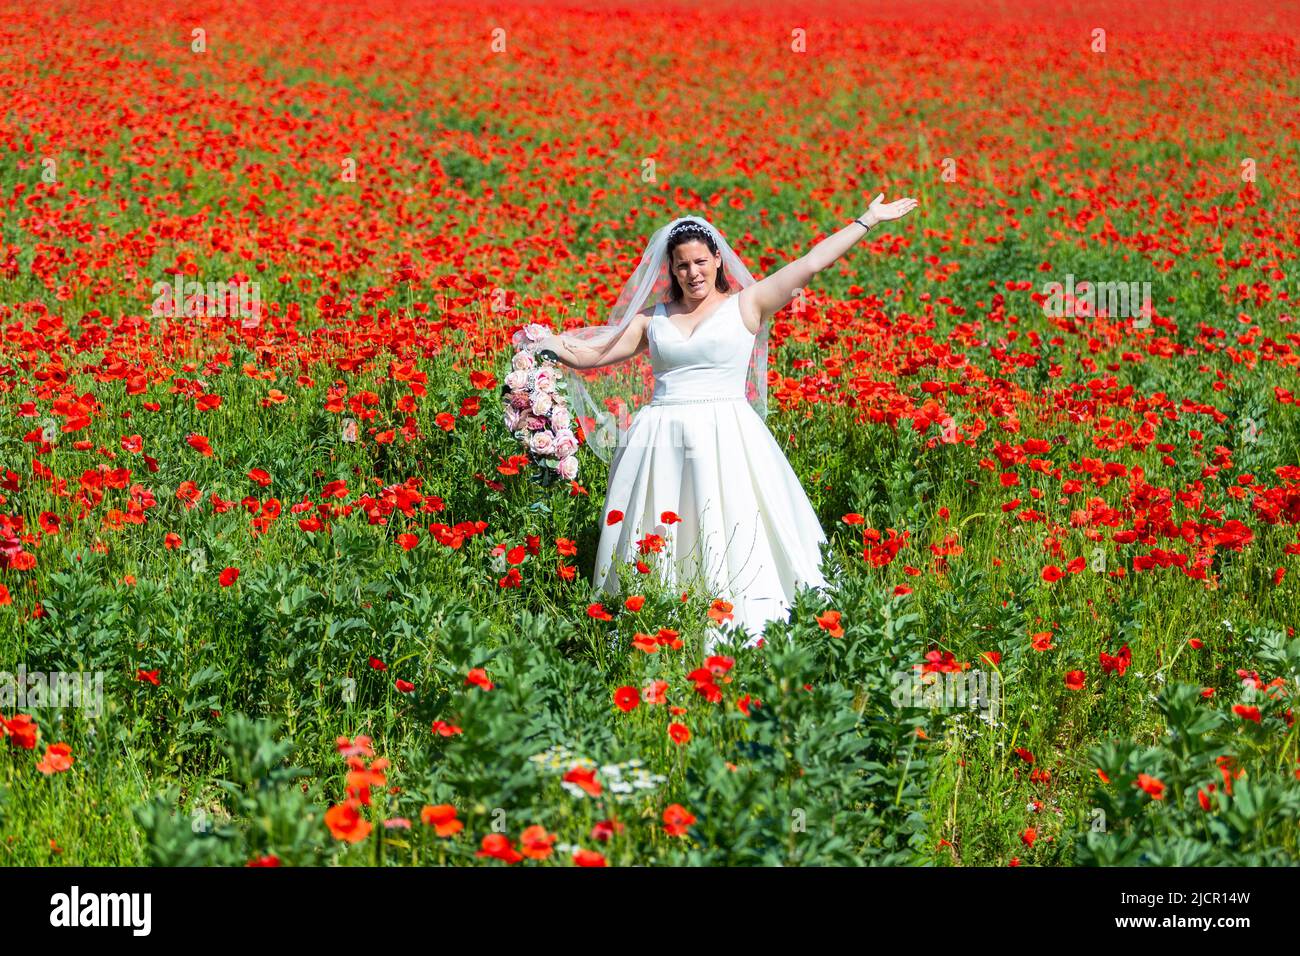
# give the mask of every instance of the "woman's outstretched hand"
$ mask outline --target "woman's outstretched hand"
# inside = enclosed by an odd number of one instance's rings
[[[884,194],[881,193],[872,201],[867,211],[861,218],[863,222],[873,224],[901,219],[918,206],[917,200],[910,198],[904,198],[891,203],[884,203]]]

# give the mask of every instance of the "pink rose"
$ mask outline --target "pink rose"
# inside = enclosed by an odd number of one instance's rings
[[[536,323],[531,323],[520,330],[525,340],[530,344],[534,344],[546,338],[552,334],[552,330],[547,326]]]
[[[529,446],[533,454],[540,456],[548,456],[552,454],[554,446],[554,435],[548,430],[542,430],[533,434],[530,439]]]
[[[567,457],[574,454],[578,448],[578,442],[576,436],[571,432],[567,430],[557,430],[555,434],[555,455],[559,458]]]
[[[576,455],[570,455],[557,461],[555,467],[560,476],[566,480],[572,480],[576,478],[578,471],[578,460]]]

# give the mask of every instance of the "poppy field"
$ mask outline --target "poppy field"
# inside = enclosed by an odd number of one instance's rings
[[[911,866],[1286,865],[1300,863],[1300,585],[1300,191],[1296,14],[1261,4],[1022,3],[798,4],[441,3],[223,0],[186,13],[139,0],[25,5],[5,19],[0,177],[0,865],[302,866],[906,865]],[[906,221],[877,227],[771,321],[768,423],[827,530],[828,593],[806,590],[759,647],[705,656],[704,632],[729,614],[726,601],[662,588],[650,539],[616,600],[593,601],[590,582],[608,472],[584,449],[576,479],[542,484],[502,423],[501,388],[521,326],[601,323],[653,231],[681,214],[713,222],[758,278],[858,217],[877,192],[921,201]]]

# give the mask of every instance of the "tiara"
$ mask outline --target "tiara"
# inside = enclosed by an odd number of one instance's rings
[[[707,227],[694,222],[684,222],[673,228],[669,235],[669,240],[674,239],[680,236],[692,236],[697,235],[712,240],[716,245],[718,237]]]

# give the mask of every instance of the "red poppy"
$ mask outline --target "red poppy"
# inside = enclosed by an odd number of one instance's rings
[[[427,805],[421,809],[421,819],[424,824],[434,827],[436,835],[443,838],[455,835],[463,830],[463,823],[456,819],[457,812],[454,806],[447,804],[433,806]]]
[[[638,632],[634,634],[632,641],[632,647],[645,653],[657,653],[660,647],[658,640],[654,636]]]
[[[46,754],[37,765],[37,770],[46,775],[51,775],[69,770],[74,762],[69,745],[63,742],[47,745]]]
[[[721,625],[724,621],[734,619],[733,604],[723,599],[714,599],[711,604],[708,615],[716,624]]]
[[[539,825],[534,825],[525,829],[520,836],[520,851],[523,856],[530,859],[545,859],[551,855],[553,845],[557,839],[557,835],[547,832],[545,828]]]
[[[481,849],[475,853],[477,857],[495,858],[510,864],[518,862],[525,858],[514,847],[513,843],[503,834],[489,834],[482,838]]]
[[[372,825],[361,817],[358,811],[359,801],[349,800],[341,804],[330,807],[325,814],[325,821],[335,839],[354,844],[365,839],[372,829]]]
[[[640,697],[636,688],[629,686],[624,686],[617,689],[614,694],[614,703],[624,712],[629,712],[637,707],[640,701]]]
[[[625,827],[622,823],[611,818],[612,819],[603,820],[595,824],[591,832],[591,838],[603,842],[607,842],[615,835],[624,831]]]
[[[601,783],[596,778],[596,771],[590,768],[575,766],[565,773],[562,779],[565,782],[572,783],[579,787],[591,796],[599,796],[603,790]]]
[[[843,636],[844,630],[840,623],[841,619],[841,612],[837,610],[827,610],[816,617],[817,622],[821,628],[827,631],[831,637],[839,638]]]
[[[1256,706],[1250,706],[1237,704],[1233,706],[1232,711],[1235,715],[1245,720],[1261,723],[1262,717],[1260,709]]]
[[[664,831],[670,836],[682,836],[686,834],[689,827],[696,822],[696,817],[679,804],[674,803],[669,805],[663,812]]]
[[[1163,799],[1165,786],[1163,782],[1145,773],[1139,773],[1134,785],[1148,794],[1155,800],[1159,800]]]

